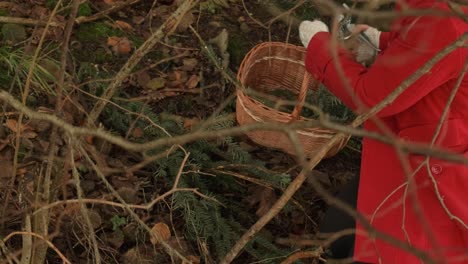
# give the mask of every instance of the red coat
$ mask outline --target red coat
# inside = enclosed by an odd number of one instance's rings
[[[429,229],[425,228],[419,214],[415,212],[410,193],[405,196],[407,178],[394,148],[374,140],[364,139],[358,200],[358,211],[367,217],[375,228],[426,252],[431,255],[438,251],[444,260],[439,263],[468,263],[468,230],[460,222],[451,219],[436,195],[436,188],[429,176],[428,169],[432,173],[445,206],[451,214],[455,215],[464,223],[468,224],[468,167],[431,158],[428,167],[424,167],[415,174],[417,199]],[[468,24],[457,18],[439,17],[400,18],[394,22],[392,32],[381,34],[380,43],[381,52],[372,66],[368,69],[355,62],[352,56],[345,49],[339,49],[339,60],[352,87],[354,93],[362,102],[371,107],[377,104],[438,52],[453,42],[468,30]],[[395,135],[412,142],[430,142],[450,94],[461,72],[468,53],[467,49],[459,48],[444,58],[412,85],[391,104],[381,111],[377,115]],[[315,35],[310,42],[307,51],[306,68],[333,93],[352,109],[357,107],[343,85],[328,49],[330,34],[323,32]],[[436,143],[439,146],[468,156],[468,77],[465,77],[451,107],[450,112]],[[373,240],[364,235],[356,235],[355,260],[370,263],[408,264],[421,263],[416,257],[379,239]],[[435,0],[405,0],[413,8],[434,7],[449,11],[447,5]],[[414,171],[425,157],[416,155],[409,155],[409,164]],[[374,123],[368,121],[364,126],[367,130],[379,131]],[[358,223],[358,232],[366,233]]]

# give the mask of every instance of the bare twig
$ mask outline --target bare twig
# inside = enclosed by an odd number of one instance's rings
[[[46,25],[54,27],[62,27],[65,25],[64,24],[56,22],[50,21],[44,21],[26,18],[12,17],[0,16],[0,23],[5,23],[20,24],[27,25],[42,26],[46,26]]]
[[[463,67],[462,71],[449,97],[435,132],[431,141],[431,146],[434,146],[439,135],[440,135],[442,127],[446,120],[450,111],[450,107],[461,85],[461,84],[465,77],[468,70],[468,60],[466,60]],[[434,186],[435,191],[438,199],[441,205],[447,214],[452,220],[456,221],[466,229],[468,229],[468,224],[464,220],[457,216],[453,214],[453,212],[449,209],[444,201],[444,199],[440,193],[438,185],[438,181],[435,178],[430,168],[429,161],[431,157],[427,155],[425,165],[426,163],[426,169],[431,180]],[[459,177],[462,175],[454,175],[451,177]]]
[[[2,239],[2,243],[4,243],[6,242],[14,236],[17,235],[21,235],[21,236],[25,235],[29,235],[37,238],[42,240],[46,243],[47,243],[50,248],[55,251],[57,255],[61,258],[62,262],[67,264],[71,264],[71,263],[60,250],[56,248],[54,244],[44,237],[38,234],[30,232],[20,231],[14,231],[16,232],[9,233],[6,237]]]
[[[90,219],[88,210],[84,203],[81,202],[84,196],[83,191],[81,187],[81,182],[79,173],[75,165],[74,149],[73,146],[75,145],[72,138],[70,136],[69,140],[70,154],[70,161],[75,187],[77,192],[78,202],[80,206],[80,210],[83,218],[84,218],[86,225],[88,229],[88,237],[90,241],[93,248],[94,254],[94,263],[101,264],[101,255],[99,251],[99,246],[95,235],[95,231],[92,223]]]
[[[33,214],[36,214],[43,210],[47,210],[57,206],[71,204],[79,203],[88,204],[99,204],[111,206],[115,207],[124,208],[128,207],[129,208],[136,209],[151,210],[155,204],[163,200],[169,196],[177,192],[192,192],[198,195],[203,198],[207,198],[213,201],[213,199],[204,195],[199,192],[194,188],[176,188],[165,193],[159,196],[153,200],[149,203],[144,205],[129,204],[123,205],[125,204],[105,200],[101,199],[85,199],[87,198],[79,199],[73,199],[58,201],[49,204],[40,208],[33,212]]]
[[[155,140],[140,144],[127,141],[122,138],[99,129],[93,129],[74,126],[53,115],[36,112],[23,105],[6,91],[0,91],[0,100],[4,101],[17,110],[22,112],[32,119],[47,121],[62,128],[67,132],[75,136],[83,136],[88,135],[95,136],[110,142],[130,151],[141,152],[147,151],[153,149],[180,144],[181,145],[201,139],[210,139],[228,136],[233,136],[242,135],[248,132],[256,130],[263,130],[280,131],[286,133],[290,130],[295,130],[313,127],[322,127],[352,135],[362,137],[366,137],[393,145],[394,141],[377,133],[340,125],[324,120],[313,120],[304,122],[287,124],[280,126],[274,123],[260,123],[225,129],[214,131],[202,131],[184,135]],[[423,144],[409,143],[405,143],[403,149],[408,152],[427,155],[456,163],[468,165],[468,159],[457,154],[436,147],[432,148],[428,147]]]
[[[32,232],[31,221],[31,217],[28,213],[25,217],[25,219],[24,230],[28,233],[23,235],[23,241],[22,248],[21,253],[22,251],[21,260],[21,264],[30,264],[33,246],[32,248],[32,237],[30,233]]]
[[[321,254],[323,254],[323,249],[319,247],[315,250],[309,251],[303,251],[297,252],[289,256],[288,258],[281,262],[281,264],[291,264],[300,259],[316,258],[320,258]]]

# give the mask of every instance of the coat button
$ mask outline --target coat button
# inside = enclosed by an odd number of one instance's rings
[[[436,175],[438,175],[442,173],[442,169],[443,170],[441,165],[437,164],[433,165],[431,167],[431,172]]]

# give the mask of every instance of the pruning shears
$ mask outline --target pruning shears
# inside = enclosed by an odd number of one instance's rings
[[[352,36],[352,32],[350,30],[351,20],[351,16],[350,14],[346,14],[346,15],[341,17],[340,22],[340,30],[342,33],[345,40],[350,38]],[[361,31],[358,35],[358,39],[362,42],[363,42],[367,45],[374,50],[378,52],[380,50],[377,46],[373,44],[369,38]],[[343,7],[348,10],[350,10],[349,6],[345,3],[343,3]]]

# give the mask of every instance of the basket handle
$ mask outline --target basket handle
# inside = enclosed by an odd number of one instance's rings
[[[312,89],[316,90],[317,89],[319,85],[319,81],[315,80],[317,79],[312,78],[311,74],[310,74],[306,72],[304,75],[304,77],[299,94],[297,99],[298,103],[293,110],[291,114],[291,118],[290,122],[293,122],[299,120],[303,107],[304,106],[307,93],[310,82],[312,81]]]

